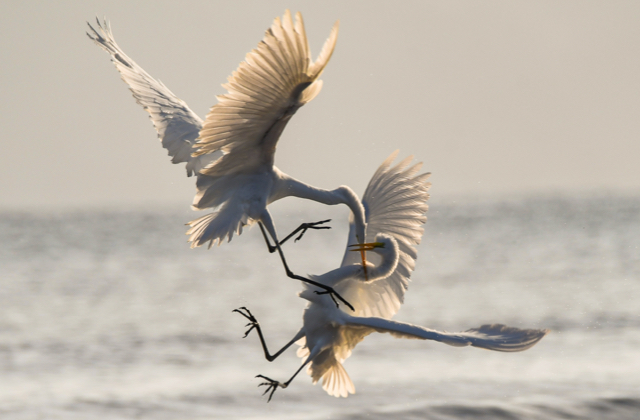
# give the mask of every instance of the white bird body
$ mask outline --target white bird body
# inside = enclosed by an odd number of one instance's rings
[[[399,259],[399,251],[397,242],[391,236],[383,234],[378,234],[375,241],[383,246],[371,250],[381,256],[380,261],[377,265],[367,260],[367,274],[361,264],[350,264],[344,265],[321,275],[310,275],[309,277],[317,282],[331,287],[335,287],[346,281],[370,283],[387,278],[396,270]],[[317,294],[305,289],[298,295],[305,299],[319,304],[324,303],[327,298],[326,296]],[[328,302],[332,302],[330,298]]]
[[[222,177],[199,176],[197,183],[199,190],[194,200],[196,209],[200,206],[204,208],[221,206],[217,212],[206,215],[189,223],[191,227],[188,232],[191,236],[192,246],[197,246],[203,241],[213,243],[212,238],[232,237],[234,232],[241,233],[243,225],[250,225],[257,221],[262,222],[275,240],[277,234],[267,207],[272,202],[290,196],[311,199],[329,205],[344,203],[357,211],[364,227],[364,212],[357,196],[350,188],[343,186],[331,191],[316,188],[305,184],[285,174],[273,165],[271,169],[263,168],[258,172],[233,174]]]
[[[368,279],[360,265],[351,263],[358,260],[352,252],[346,252],[341,267],[318,276],[309,276],[317,283],[333,287],[355,307],[355,315],[338,308],[331,298],[315,287],[306,285],[300,296],[310,302],[303,312],[303,326],[291,341],[273,356],[269,354],[258,322],[246,308],[237,311],[250,320],[251,329],[257,329],[267,359],[271,361],[295,342],[299,343],[298,356],[304,359],[302,367],[284,384],[261,375],[267,381],[260,384],[268,386],[265,393],[271,391],[270,398],[278,387],[286,388],[304,366],[308,366],[308,371],[314,383],[322,379],[324,391],[333,396],[346,397],[356,390],[342,364],[360,341],[373,332],[389,333],[398,338],[434,340],[457,347],[472,346],[493,350],[508,352],[525,350],[539,341],[548,331],[543,330],[511,328],[497,323],[455,333],[442,332],[390,319],[401,305],[417,255],[414,246],[421,241],[429,185],[426,181],[429,174],[415,175],[421,164],[408,167],[411,157],[390,169],[390,164],[396,156],[396,151],[381,165],[372,178],[362,200],[366,210],[367,222],[366,240],[376,242],[359,245],[375,253],[368,263]],[[348,244],[352,243],[355,227],[352,221]]]
[[[298,295],[309,302],[303,313],[303,326],[301,330],[303,337],[299,343],[301,347],[297,354],[309,364],[308,371],[315,383],[322,378],[324,389],[331,395],[338,397],[346,397],[351,393],[355,393],[355,388],[342,364],[358,343],[375,330],[364,325],[362,321],[375,319],[368,317],[358,317],[347,314],[335,305],[328,295],[315,293],[320,290],[309,286]],[[314,281],[336,288],[340,285],[357,284],[370,284],[389,277],[397,268],[400,253],[397,241],[389,235],[378,233],[374,241],[382,245],[371,250],[379,255],[380,262],[376,265],[368,261],[368,281],[364,275],[364,270],[357,264],[345,265],[319,276],[310,276]],[[352,299],[356,306],[359,301]],[[383,318],[374,318],[383,322]]]
[[[114,39],[108,23],[98,24],[99,31],[89,25],[92,32],[89,37],[111,55],[113,61],[137,102],[147,110],[163,145],[169,152],[173,163],[187,162],[187,176],[197,175],[197,190],[192,206],[193,210],[214,209],[212,213],[190,222],[189,239],[193,248],[208,243],[209,247],[242,232],[242,227],[257,221],[262,222],[277,246],[278,236],[267,207],[272,202],[288,196],[295,196],[330,205],[343,203],[349,206],[357,223],[359,241],[363,242],[365,229],[364,210],[358,198],[349,187],[342,186],[334,190],[324,190],[307,185],[288,176],[273,166],[277,142],[287,123],[299,108],[314,98],[321,90],[322,82],[319,78],[332,55],[337,40],[338,26],[336,22],[317,59],[312,61],[301,15],[297,12],[295,23],[287,9],[282,19],[276,18],[257,48],[250,52],[224,85],[228,92],[217,97],[218,103],[212,107],[204,121],[159,81],[155,80],[123,52]]]
[[[310,301],[303,314],[303,324],[298,355],[304,359],[304,364],[309,364],[308,371],[314,383],[322,378],[323,388],[328,394],[337,397],[346,397],[351,393],[355,393],[355,387],[342,364],[350,355],[355,346],[371,333],[388,333],[397,338],[435,340],[455,347],[473,346],[498,351],[509,352],[526,350],[535,344],[546,334],[546,330],[525,330],[498,324],[484,325],[478,328],[456,333],[442,332],[406,323],[379,317],[365,317],[353,316],[338,308],[327,295],[314,293],[319,289],[308,287],[300,293],[300,297]],[[385,243],[379,265],[371,270],[371,282],[388,277],[397,265],[399,250],[396,240],[383,234],[378,234],[375,241]],[[361,267],[358,273],[357,266],[349,265],[320,276],[311,277],[316,281],[334,287],[343,282],[365,282]],[[352,300],[355,305],[359,302]]]

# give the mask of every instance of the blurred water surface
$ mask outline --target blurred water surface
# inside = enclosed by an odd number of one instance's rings
[[[360,344],[345,365],[358,391],[347,399],[329,397],[302,372],[287,390],[278,390],[269,405],[260,395],[256,373],[286,380],[300,364],[292,348],[272,364],[264,361],[256,335],[242,339],[245,321],[231,310],[246,304],[260,320],[272,350],[288,341],[299,327],[305,302],[295,296],[301,286],[286,277],[276,255],[268,255],[257,227],[215,249],[188,249],[184,225],[195,213],[178,209],[0,213],[0,414],[3,419],[211,419],[215,418],[448,419],[457,418],[524,419],[576,418],[638,419],[640,412],[640,196],[569,197],[556,197],[454,202],[432,200],[417,266],[403,307],[395,319],[439,329],[461,330],[492,322],[553,330],[535,347],[522,353],[507,354],[373,334]],[[303,204],[294,213],[284,204],[272,207],[281,234],[302,222],[332,217],[332,231],[309,232],[301,242],[285,245],[292,269],[299,273],[322,273],[338,266],[346,241],[346,210]]]

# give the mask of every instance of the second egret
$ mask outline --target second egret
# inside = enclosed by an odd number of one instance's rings
[[[310,276],[317,282],[333,287],[354,305],[357,316],[350,315],[335,306],[330,299],[313,286],[306,287],[299,295],[310,302],[303,314],[303,326],[291,341],[273,355],[269,353],[260,324],[246,307],[235,310],[250,321],[245,336],[256,328],[267,360],[272,361],[294,343],[299,342],[298,356],[303,358],[302,366],[284,383],[259,374],[264,381],[259,386],[266,386],[265,394],[269,392],[269,402],[277,388],[286,388],[306,365],[314,383],[321,380],[325,391],[334,397],[346,397],[356,390],[342,364],[359,342],[372,332],[389,333],[395,337],[434,340],[456,347],[471,346],[506,352],[524,351],[534,345],[546,334],[547,330],[514,328],[499,324],[484,325],[462,332],[448,333],[390,320],[401,304],[416,257],[415,245],[419,243],[423,232],[421,225],[425,222],[426,201],[429,184],[425,182],[428,174],[414,176],[420,165],[408,166],[408,159],[392,168],[388,167],[396,154],[392,154],[375,173],[363,197],[363,204],[367,212],[367,239],[375,241],[355,246],[351,251],[374,251],[376,264],[369,263],[369,279],[365,278],[362,266],[350,263],[353,259],[350,252],[346,252],[341,267],[319,276]]]

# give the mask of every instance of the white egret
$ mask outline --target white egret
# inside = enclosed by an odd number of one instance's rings
[[[330,291],[328,287],[293,274],[286,263],[280,245],[298,231],[302,230],[298,240],[307,229],[323,229],[322,222],[304,224],[280,242],[267,205],[286,196],[305,198],[329,205],[346,204],[351,209],[356,225],[356,236],[359,243],[364,241],[365,229],[364,210],[356,194],[346,185],[333,190],[325,190],[305,184],[287,175],[273,165],[277,141],[289,120],[301,106],[312,100],[321,90],[322,82],[319,78],[328,62],[336,45],[338,26],[336,22],[317,59],[312,60],[301,14],[297,12],[295,24],[288,9],[282,19],[276,18],[257,47],[249,53],[223,86],[228,92],[217,97],[218,103],[211,108],[204,122],[163,84],[153,78],[125,54],[116,43],[108,23],[98,24],[99,31],[90,26],[91,32],[87,35],[112,56],[112,60],[137,101],[149,114],[164,148],[168,150],[173,163],[186,162],[187,175],[197,174],[197,192],[192,204],[194,210],[213,208],[214,212],[189,222],[189,240],[194,248],[209,242],[209,247],[242,232],[242,227],[258,222],[270,252],[279,251],[287,276],[311,283]],[[275,243],[271,246],[267,233]],[[364,251],[361,257],[365,266]]]
[[[348,314],[335,306],[328,297],[318,293],[314,287],[306,287],[299,295],[310,302],[303,314],[303,326],[291,341],[272,356],[269,352],[258,322],[246,307],[235,310],[250,321],[245,336],[253,329],[257,329],[266,359],[272,361],[299,339],[301,347],[297,354],[304,359],[302,365],[288,381],[280,382],[262,375],[257,376],[265,380],[260,386],[267,386],[265,394],[270,391],[269,401],[278,387],[286,388],[305,365],[314,383],[321,379],[325,390],[330,395],[343,398],[356,391],[342,364],[359,342],[372,332],[389,333],[395,337],[433,340],[454,346],[472,346],[499,351],[510,352],[526,350],[535,344],[546,334],[546,330],[512,328],[498,323],[455,333],[442,332],[388,319],[396,313],[402,301],[416,256],[414,245],[419,244],[423,231],[421,225],[426,221],[425,217],[428,183],[424,182],[429,174],[414,176],[420,165],[407,168],[409,159],[390,169],[389,165],[395,156],[395,152],[375,173],[363,197],[367,218],[367,241],[374,238],[375,242],[357,245],[355,250],[369,250],[377,254],[377,263],[369,266],[369,277],[367,281],[360,265],[350,263],[353,259],[352,254],[346,253],[341,267],[319,276],[310,276],[316,281],[333,287],[355,306],[356,316]]]

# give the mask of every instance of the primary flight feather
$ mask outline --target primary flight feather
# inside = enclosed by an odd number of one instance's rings
[[[173,163],[187,162],[187,175],[197,175],[197,192],[192,204],[193,209],[214,209],[211,213],[190,222],[187,233],[192,247],[219,244],[225,239],[231,240],[234,233],[241,234],[243,227],[258,222],[271,252],[278,250],[288,276],[305,281],[309,280],[294,275],[288,267],[283,255],[274,222],[266,206],[289,195],[312,200],[329,205],[346,204],[351,209],[356,225],[357,242],[363,243],[365,232],[364,209],[356,194],[346,185],[333,190],[320,189],[303,183],[280,171],[274,164],[274,155],[278,139],[290,119],[300,107],[314,98],[321,90],[322,82],[319,78],[331,57],[337,41],[338,23],[334,25],[317,59],[312,60],[301,14],[297,12],[295,22],[287,9],[282,19],[276,18],[257,47],[249,53],[224,86],[228,93],[218,96],[218,103],[212,107],[204,122],[163,84],[153,78],[124,53],[114,40],[109,24],[98,22],[98,30],[90,26],[88,36],[111,55],[112,60],[137,101],[149,114],[164,148],[168,150]],[[314,224],[305,224],[306,228],[319,228]],[[275,243],[271,246],[267,234]]]
[[[332,287],[353,304],[356,315],[349,314],[336,307],[330,299],[313,287],[306,287],[299,295],[310,302],[303,314],[303,326],[289,343],[273,355],[269,353],[260,327],[254,316],[245,308],[235,310],[250,320],[248,333],[255,328],[259,335],[266,358],[271,361],[296,342],[301,345],[297,355],[303,359],[302,365],[287,382],[279,382],[262,375],[257,375],[267,381],[260,384],[268,387],[264,393],[270,392],[269,401],[278,387],[286,388],[305,365],[314,383],[322,380],[323,388],[329,395],[343,398],[355,392],[355,388],[342,364],[350,355],[355,346],[371,333],[389,333],[395,337],[432,340],[459,347],[470,346],[505,352],[523,351],[534,345],[546,334],[546,330],[512,328],[501,324],[490,324],[460,332],[450,333],[390,320],[400,307],[417,257],[415,246],[420,242],[426,217],[429,184],[426,180],[430,174],[416,175],[421,165],[409,165],[411,157],[393,167],[389,166],[398,153],[393,153],[376,171],[363,197],[367,220],[366,240],[372,242],[348,247],[340,267],[319,276],[309,276],[316,282]],[[363,268],[348,248],[375,252],[367,262],[369,275],[365,277]]]

